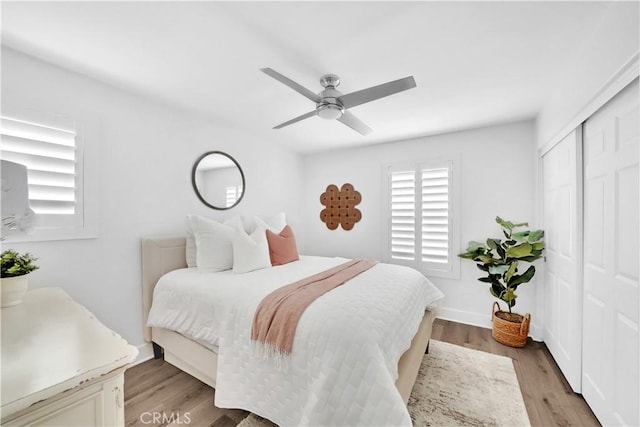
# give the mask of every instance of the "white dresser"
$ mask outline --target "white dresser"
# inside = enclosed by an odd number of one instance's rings
[[[41,288],[26,293],[22,304],[1,309],[1,356],[0,363],[1,403],[0,424],[4,427],[30,425],[61,426],[124,426],[124,392],[123,388],[124,370],[137,357],[138,351],[113,331],[107,328],[85,308],[74,301],[61,288]]]

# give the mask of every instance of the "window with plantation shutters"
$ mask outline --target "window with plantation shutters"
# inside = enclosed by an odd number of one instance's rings
[[[459,273],[459,262],[455,254],[458,249],[457,238],[458,234],[455,209],[457,205],[455,196],[455,160],[446,159],[406,165],[390,166],[386,168],[389,223],[387,241],[388,261],[414,267],[429,275],[444,277],[457,277]]]
[[[57,232],[61,230],[82,230],[84,226],[83,183],[81,175],[83,168],[81,153],[78,146],[78,135],[74,127],[51,126],[3,116],[1,120],[0,134],[2,139],[0,149],[0,159],[26,165],[30,208],[35,214],[35,236],[50,239],[80,237],[77,233],[73,236],[68,234],[63,236]],[[39,238],[31,238],[31,240],[42,240]]]

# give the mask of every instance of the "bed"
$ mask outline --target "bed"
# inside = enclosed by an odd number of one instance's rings
[[[153,343],[156,357],[162,354],[165,360],[216,389],[216,405],[222,407],[235,407],[248,410],[282,425],[354,424],[387,424],[391,425],[410,424],[406,404],[416,379],[423,356],[427,351],[433,321],[435,317],[433,305],[429,305],[410,326],[399,331],[398,335],[410,333],[396,366],[388,371],[387,376],[397,374],[394,383],[398,401],[404,405],[403,413],[391,414],[399,408],[396,403],[393,409],[385,409],[388,400],[395,400],[395,396],[382,399],[382,403],[374,406],[389,413],[367,418],[351,414],[360,406],[372,406],[370,402],[347,402],[352,397],[357,398],[359,392],[351,390],[349,384],[340,386],[341,393],[338,402],[331,402],[332,396],[322,396],[318,388],[313,389],[313,398],[307,396],[305,402],[293,403],[295,413],[301,413],[289,418],[271,407],[279,405],[277,391],[271,392],[271,398],[258,390],[249,389],[229,390],[248,378],[256,384],[271,381],[283,368],[265,371],[264,366],[243,365],[235,360],[244,358],[248,347],[235,346],[235,353],[225,348],[232,348],[231,342],[244,331],[240,329],[227,331],[225,347],[218,347],[198,338],[190,337],[165,327],[146,327],[144,333],[145,341]],[[192,274],[187,267],[185,259],[186,241],[185,236],[162,236],[142,239],[143,319],[145,327],[152,309],[154,291],[159,280],[172,274],[176,277]],[[374,383],[365,386],[375,388],[379,383],[392,380],[368,372],[361,377]],[[318,406],[335,405],[330,414],[318,414]],[[262,402],[258,403],[248,395],[260,392]],[[248,316],[241,310],[234,310],[234,316]],[[235,362],[233,373],[229,368],[219,369],[219,365],[229,366]],[[295,375],[285,370],[281,374],[287,378]],[[301,387],[300,382],[281,386]],[[316,260],[311,257],[311,262],[335,262],[331,261]],[[261,384],[263,391],[270,389],[269,385]],[[350,367],[349,375],[359,369]],[[327,364],[325,355],[320,363]],[[345,413],[341,415],[340,408],[344,408]],[[309,400],[317,400],[313,406]],[[236,327],[229,322],[228,328]],[[329,376],[322,374],[323,381]],[[341,364],[337,370],[345,369]],[[261,361],[265,365],[270,361]],[[328,370],[333,371],[330,365]]]

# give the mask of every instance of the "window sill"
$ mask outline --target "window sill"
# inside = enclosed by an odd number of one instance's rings
[[[92,239],[98,238],[98,233],[94,230],[36,230],[32,235],[20,234],[9,235],[2,241],[3,245],[10,243],[24,243],[35,242],[56,241],[69,240]]]

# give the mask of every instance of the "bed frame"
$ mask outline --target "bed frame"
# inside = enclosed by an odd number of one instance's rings
[[[166,273],[173,270],[186,267],[186,236],[160,236],[142,238],[142,291],[144,339],[154,345],[154,355],[157,359],[163,355],[166,361],[214,388],[216,384],[217,360],[216,352],[175,332],[162,328],[150,328],[146,327],[155,286],[160,277]],[[398,378],[395,384],[406,404],[407,403],[418,373],[423,356],[427,351],[432,328],[432,324],[435,317],[432,311],[427,310],[413,339],[410,348],[402,355],[398,365]]]

